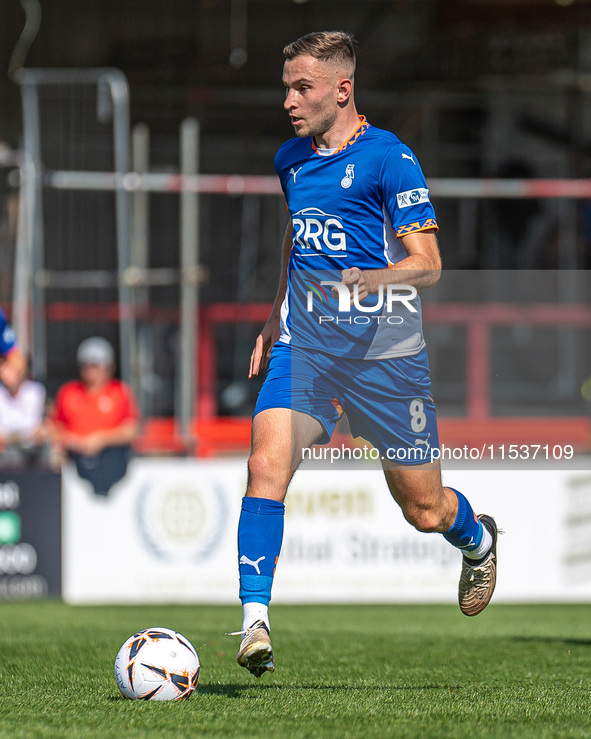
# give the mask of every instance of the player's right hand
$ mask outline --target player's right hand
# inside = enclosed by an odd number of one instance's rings
[[[256,339],[255,346],[251,355],[248,378],[250,379],[258,375],[261,370],[266,368],[268,363],[273,345],[278,339],[280,335],[279,322],[274,320],[269,319],[262,331]]]
[[[262,334],[259,334],[256,340],[255,346],[251,355],[248,377],[250,379],[258,375],[261,368],[261,364],[264,350],[264,342]]]

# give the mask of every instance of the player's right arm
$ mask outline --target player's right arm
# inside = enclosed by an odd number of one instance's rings
[[[263,329],[257,338],[251,357],[248,377],[252,378],[258,375],[261,369],[265,367],[268,361],[272,347],[279,338],[280,334],[280,313],[287,289],[288,279],[288,266],[292,243],[292,227],[291,220],[286,229],[283,242],[281,271],[276,295],[270,315]]]

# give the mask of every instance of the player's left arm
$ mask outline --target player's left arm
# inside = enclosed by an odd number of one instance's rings
[[[439,280],[442,264],[435,229],[404,234],[400,239],[407,256],[395,264],[383,269],[371,270],[362,270],[355,268],[343,270],[342,275],[342,282],[352,290],[354,285],[358,284],[358,297],[362,299],[373,293],[378,293],[380,285],[385,286],[392,284],[403,284],[412,286],[420,290],[434,286]]]

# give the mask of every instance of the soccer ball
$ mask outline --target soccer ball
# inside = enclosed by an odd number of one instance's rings
[[[196,650],[186,638],[177,632],[168,628],[154,627],[139,632],[127,639],[120,649],[115,660],[114,671],[118,686],[123,696],[131,699],[144,700],[174,701],[189,697],[198,685],[200,664]]]

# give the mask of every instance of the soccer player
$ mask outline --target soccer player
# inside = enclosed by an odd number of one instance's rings
[[[481,612],[491,600],[496,580],[496,523],[489,515],[476,516],[462,492],[443,486],[438,462],[428,452],[438,448],[437,424],[421,322],[419,291],[436,284],[442,267],[436,238],[437,224],[422,171],[414,153],[391,133],[373,127],[356,109],[353,92],[355,64],[354,40],[344,32],[313,32],[284,48],[285,107],[297,136],[280,147],[274,162],[292,218],[284,237],[282,270],[274,306],[252,352],[249,375],[256,376],[270,359],[267,374],[254,411],[246,495],[243,499],[238,532],[240,590],[244,614],[237,662],[258,677],[274,668],[268,611],[273,578],[282,543],[285,494],[305,448],[330,441],[341,408],[347,415],[353,436],[362,436],[381,452],[387,486],[408,522],[421,532],[438,532],[464,553],[458,596],[461,610],[470,617]]]

